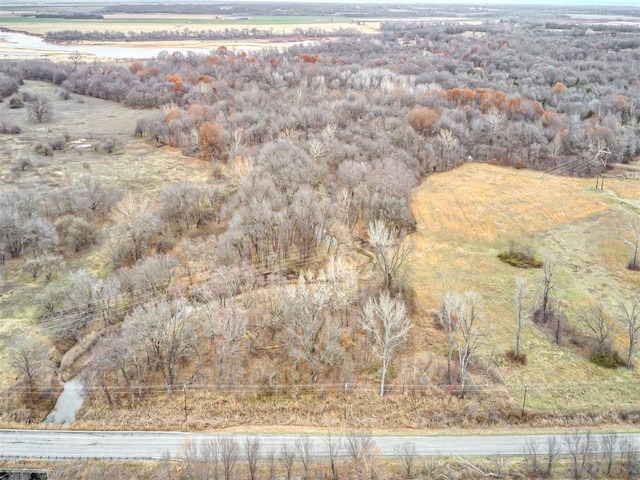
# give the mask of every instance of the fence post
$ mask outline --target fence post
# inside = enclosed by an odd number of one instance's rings
[[[344,387],[344,419],[346,422],[347,418],[347,407],[348,403],[347,396],[348,384],[349,383],[345,382]]]

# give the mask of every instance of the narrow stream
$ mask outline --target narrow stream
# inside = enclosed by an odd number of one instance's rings
[[[58,398],[52,411],[47,416],[44,421],[45,424],[68,426],[76,422],[76,413],[83,403],[83,388],[79,375],[66,382],[63,382],[64,389]]]

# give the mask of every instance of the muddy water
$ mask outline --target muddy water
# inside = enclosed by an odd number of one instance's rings
[[[65,58],[72,52],[78,51],[82,56],[119,59],[146,58],[156,57],[162,51],[172,52],[179,51],[184,54],[190,51],[201,54],[209,53],[210,48],[131,47],[123,46],[91,45],[63,45],[48,43],[39,37],[15,32],[1,31],[0,36],[0,57],[23,58],[54,57],[59,56]]]
[[[174,48],[168,43],[163,46],[131,46],[126,43],[118,45],[75,44],[66,45],[47,43],[41,37],[10,31],[0,31],[0,58],[16,59],[37,58],[55,58],[66,60],[72,52],[78,52],[85,61],[90,58],[98,58],[122,60],[153,58],[163,51],[168,53],[179,52],[185,55],[189,52],[193,52],[197,54],[208,54],[218,46],[224,44],[229,50],[250,52],[274,47],[267,42],[263,44],[242,42],[235,44],[231,41],[228,45],[225,41],[209,42],[206,48],[207,42],[199,42],[204,46],[200,48]],[[292,45],[296,42],[284,42],[279,44],[277,48],[284,48]]]
[[[53,410],[49,413],[44,421],[45,424],[68,426],[76,422],[76,413],[83,403],[83,399],[82,385],[79,376],[63,383],[64,389],[58,398]]]

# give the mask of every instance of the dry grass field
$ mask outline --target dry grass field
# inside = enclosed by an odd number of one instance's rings
[[[5,105],[0,106],[3,119],[22,128],[22,133],[16,136],[4,135],[0,138],[1,165],[0,188],[23,188],[33,190],[47,190],[69,184],[87,174],[96,175],[102,178],[105,182],[143,194],[157,194],[169,181],[202,181],[210,176],[210,170],[204,162],[182,155],[178,150],[164,147],[159,149],[145,140],[134,137],[136,121],[140,118],[153,113],[138,111],[115,103],[89,97],[74,95],[68,100],[61,100],[55,86],[38,82],[25,82],[24,88],[45,96],[50,100],[53,111],[53,121],[39,124],[27,121],[27,109],[10,109]],[[34,143],[51,141],[67,138],[67,148],[50,156],[37,155],[33,150]],[[32,160],[33,166],[22,171],[10,168],[11,161],[24,156]],[[118,143],[112,154],[96,150],[100,143],[112,137]]]
[[[412,274],[418,300],[425,313],[423,329],[433,330],[432,311],[437,308],[444,286],[462,292],[471,289],[482,293],[484,309],[485,358],[490,358],[498,366],[499,374],[515,401],[523,396],[524,386],[528,386],[528,405],[552,413],[555,409],[590,410],[608,406],[637,405],[640,389],[638,373],[624,370],[610,371],[592,364],[570,345],[557,346],[531,322],[524,328],[522,348],[528,359],[527,366],[513,366],[503,360],[504,354],[514,343],[515,312],[512,300],[516,277],[521,271],[527,276],[531,303],[542,286],[541,270],[519,270],[500,261],[496,256],[513,241],[534,247],[541,258],[545,254],[553,256],[557,263],[557,295],[571,325],[580,330],[576,313],[591,300],[603,301],[614,319],[619,313],[617,307],[632,291],[640,288],[640,275],[626,269],[629,251],[620,238],[624,235],[628,218],[640,211],[640,180],[632,175],[615,174],[605,180],[605,191],[595,190],[595,180],[553,176],[537,172],[501,168],[484,164],[468,164],[458,169],[427,178],[416,191],[413,203],[418,229],[414,236],[416,255]],[[626,348],[623,323],[616,322],[615,348],[623,355]]]

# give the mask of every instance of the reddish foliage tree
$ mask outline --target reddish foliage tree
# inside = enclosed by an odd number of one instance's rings
[[[307,63],[316,63],[320,57],[318,54],[311,55],[309,54],[301,54],[299,58],[304,62]]]
[[[552,92],[555,96],[556,95],[563,92],[566,88],[564,84],[561,82],[556,82],[552,90]]]
[[[181,93],[183,90],[184,86],[182,78],[179,74],[175,73],[177,74],[169,75],[165,78],[173,84],[173,92],[176,94]]]
[[[199,130],[199,145],[201,158],[208,161],[216,159],[221,160],[227,148],[227,135],[225,130],[219,123],[206,121],[202,124]]]
[[[166,124],[169,125],[171,124],[172,120],[183,117],[182,116],[182,112],[180,109],[174,108],[167,113],[165,119]]]
[[[144,69],[144,67],[141,62],[133,62],[129,67],[130,72],[134,74],[139,74],[137,73]]]
[[[412,128],[417,132],[422,134],[431,133],[434,125],[440,118],[440,116],[437,112],[426,107],[419,107],[411,110],[408,121]]]

